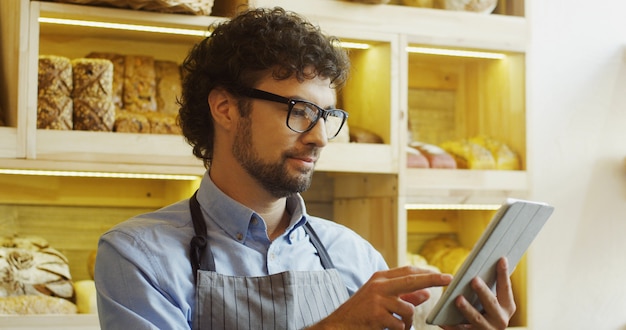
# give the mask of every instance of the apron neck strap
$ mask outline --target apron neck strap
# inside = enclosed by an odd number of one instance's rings
[[[317,250],[321,261],[321,263],[324,269],[331,269],[335,267],[327,251],[321,242],[319,238],[309,222],[307,221],[304,226],[305,233],[306,231],[312,244]]]
[[[195,279],[198,270],[204,270],[215,271],[216,268],[213,254],[209,245],[206,224],[197,197],[197,190],[189,201],[191,213],[195,234],[190,243],[190,259],[193,273]],[[324,247],[316,233],[308,220],[303,227],[308,236],[310,241],[317,251],[322,265],[324,269],[331,269],[335,267],[327,251]]]
[[[194,276],[195,279],[198,269],[208,270],[215,270],[215,264],[213,255],[208,243],[207,229],[197,197],[197,190],[190,199],[190,208],[195,234],[190,243],[191,248],[190,251],[190,259]]]

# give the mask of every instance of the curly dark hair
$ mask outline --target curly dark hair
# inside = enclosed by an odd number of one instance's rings
[[[183,84],[178,121],[186,140],[193,148],[193,154],[203,160],[205,167],[209,167],[213,155],[214,139],[214,125],[207,100],[209,92],[216,87],[221,87],[238,97],[242,88],[253,87],[264,74],[271,72],[274,79],[280,80],[296,77],[300,82],[318,76],[331,79],[331,87],[338,89],[344,85],[348,75],[350,63],[346,51],[339,46],[336,37],[325,35],[315,26],[297,14],[277,7],[272,9],[247,9],[229,21],[213,24],[209,29],[212,34],[194,46],[183,63]],[[239,111],[245,116],[245,103],[240,101]]]

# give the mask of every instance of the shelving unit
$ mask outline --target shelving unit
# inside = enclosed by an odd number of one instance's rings
[[[304,14],[325,31],[342,39],[369,45],[366,50],[350,49],[353,66],[350,81],[338,97],[339,105],[350,113],[349,125],[366,128],[382,138],[383,144],[329,143],[319,160],[313,187],[305,195],[310,213],[331,218],[352,228],[371,242],[383,255],[391,267],[406,263],[407,250],[415,251],[423,240],[441,233],[455,235],[470,248],[489,219],[493,211],[438,210],[412,210],[412,205],[456,205],[499,204],[507,197],[525,198],[531,190],[526,159],[525,57],[528,29],[519,1],[502,1],[503,11],[514,15],[485,15],[392,5],[367,5],[346,1],[319,0],[314,2],[283,0],[251,0],[253,6],[279,6]],[[6,113],[8,127],[0,127],[0,168],[202,175],[204,169],[181,136],[99,132],[41,130],[36,128],[37,64],[39,54],[52,54],[75,58],[93,51],[118,51],[128,54],[158,54],[159,58],[181,62],[187,51],[200,37],[95,28],[78,28],[39,22],[42,17],[144,25],[204,31],[209,24],[225,18],[167,14],[24,0],[0,1],[0,22],[3,33],[2,44],[4,55],[1,62],[6,78],[0,86],[0,104]],[[405,147],[409,141],[408,131],[413,90],[440,90],[458,92],[452,111],[456,119],[451,136],[466,137],[478,134],[492,135],[510,144],[522,159],[522,171],[407,169]],[[117,208],[132,205],[155,207],[189,196],[195,183],[156,183],[151,180],[116,179],[107,184],[104,207]],[[62,203],[53,196],[62,192],[54,189],[41,196],[13,195],[0,192],[0,204],[19,204],[21,196],[33,204],[86,206],[98,203],[100,193],[88,192],[89,196],[61,196]],[[407,53],[409,45],[472,50],[496,51],[506,54],[506,60],[473,60]],[[513,277],[518,311],[511,325],[515,328],[527,327],[526,266],[523,260]],[[0,186],[19,191],[40,186],[39,179],[31,177],[12,178],[0,175]],[[99,183],[96,179],[66,179],[50,179],[56,188],[69,186],[76,190]],[[94,321],[82,316],[67,318],[69,324]],[[131,183],[135,189],[117,198],[111,197]],[[19,324],[16,320],[0,318],[0,324]],[[17,31],[7,37],[5,31]],[[36,318],[23,321],[31,324]],[[86,251],[74,251],[77,256]]]

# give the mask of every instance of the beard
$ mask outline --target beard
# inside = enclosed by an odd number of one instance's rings
[[[252,143],[251,128],[251,123],[249,118],[242,118],[232,151],[234,156],[245,170],[250,175],[266,189],[273,196],[277,198],[282,198],[306,191],[311,185],[313,170],[303,170],[295,174],[290,173],[286,165],[286,160],[296,153],[292,152],[284,152],[279,160],[275,162],[264,162],[259,156],[253,147]]]

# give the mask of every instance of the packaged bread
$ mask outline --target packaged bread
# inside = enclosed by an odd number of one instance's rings
[[[38,62],[38,95],[40,96],[48,94],[71,96],[73,88],[72,65],[70,59],[65,57],[52,55],[40,55]]]
[[[72,95],[75,98],[95,98],[112,100],[113,68],[113,63],[109,60],[105,59],[83,58],[72,59],[73,83],[74,87]]]
[[[71,95],[73,88],[72,64],[69,58],[51,55],[40,55],[38,61],[38,92],[37,115],[37,128],[44,129],[71,130],[73,127],[72,115],[73,107]]]
[[[124,110],[116,112],[114,127],[114,132],[137,133],[150,133],[151,129],[151,124],[146,115],[142,113],[131,112]]]
[[[380,144],[384,143],[383,139],[372,131],[356,126],[350,126],[349,134],[350,136],[350,142],[361,143],[376,143]]]
[[[455,169],[457,165],[454,157],[447,153],[444,149],[432,144],[429,144],[421,142],[413,142],[409,145],[419,151],[428,161],[430,168],[440,168]]]
[[[446,249],[451,248],[459,247],[460,243],[454,238],[450,236],[446,235],[441,235],[430,239],[424,243],[419,252],[419,254],[425,258],[428,263],[433,264],[432,260],[438,252]]]
[[[68,300],[56,297],[35,295],[22,295],[18,296],[0,297],[0,315],[28,315],[51,314],[77,314],[77,306]]]
[[[115,107],[110,98],[104,98],[87,97],[83,98],[74,98],[73,101],[74,106],[73,113],[74,130],[97,131],[112,131],[115,121]]]
[[[461,140],[444,142],[439,146],[454,157],[458,168],[465,169],[495,169],[495,160],[489,149],[465,139]]]
[[[470,250],[464,247],[458,246],[454,247],[451,247],[440,250],[433,256],[432,264],[439,269],[444,273],[455,274],[458,270],[469,254]]]
[[[177,63],[173,61],[155,60],[154,64],[155,68],[156,90],[157,111],[163,113],[169,114],[174,116],[178,114],[179,108],[177,101],[181,97],[182,88],[180,67]]]
[[[420,151],[416,149],[411,147],[407,147],[407,167],[410,168],[429,168],[430,166],[428,160]]]
[[[470,139],[471,142],[478,144],[484,147],[489,150],[494,158],[495,164],[495,168],[501,170],[520,170],[520,161],[519,157],[509,146],[502,142],[496,139],[490,137],[482,136],[478,136]]]
[[[112,131],[115,118],[115,107],[112,100],[113,64],[110,60],[93,58],[77,58],[72,61],[72,66],[74,82],[73,99],[73,126],[75,130],[101,131]]]
[[[70,95],[55,94],[49,93],[47,94],[39,95],[37,105],[37,129],[73,130],[73,101]]]
[[[123,85],[123,101],[125,110],[135,112],[155,112],[157,109],[156,94],[156,76],[154,62],[154,58],[150,56],[130,55],[126,55],[125,60],[124,78]]]
[[[86,58],[95,58],[106,59],[111,61],[113,65],[112,92],[112,100],[117,110],[122,109],[123,107],[123,86],[125,71],[125,55],[113,53],[99,52],[93,52],[86,55]]]
[[[150,134],[181,134],[181,130],[174,115],[170,115],[161,113],[149,113],[145,115],[150,123]]]

